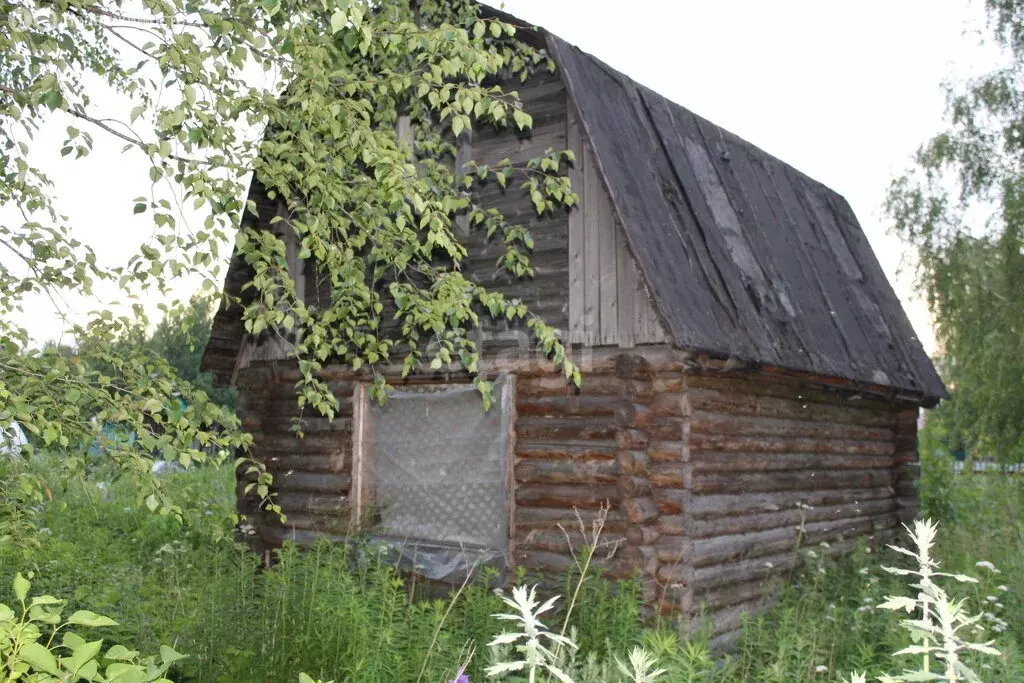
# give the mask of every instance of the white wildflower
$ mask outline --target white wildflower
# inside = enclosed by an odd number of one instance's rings
[[[823,673],[828,671],[828,667],[824,665],[817,665],[815,668],[815,672],[818,673]]]

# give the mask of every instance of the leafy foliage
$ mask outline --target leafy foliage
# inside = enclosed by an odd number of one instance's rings
[[[121,683],[172,683],[165,675],[175,663],[185,658],[171,647],[161,646],[159,656],[142,656],[137,652],[117,643],[104,651],[102,639],[88,641],[74,630],[116,626],[116,622],[108,617],[86,610],[79,610],[64,618],[65,602],[49,595],[29,596],[31,580],[18,572],[12,582],[16,608],[0,603],[0,673],[8,682],[23,678],[34,683],[53,683],[82,680],[104,683],[117,681]]]
[[[953,398],[938,414],[950,425],[951,448],[959,448],[961,441],[992,456],[1018,461],[1024,458],[1024,300],[1024,92],[1021,87],[1024,70],[1024,4],[1016,0],[986,0],[993,37],[1006,51],[1009,62],[1001,69],[947,89],[949,129],[929,141],[917,152],[915,169],[892,184],[886,206],[898,234],[915,247],[919,277],[936,323],[946,379]]]
[[[95,440],[105,427],[139,435],[142,449],[112,447],[108,455],[139,481],[140,498],[155,510],[183,518],[182,507],[150,476],[144,452],[183,462],[222,461],[251,443],[219,398],[195,385],[191,358],[181,358],[188,307],[172,307],[154,336],[161,349],[130,344],[136,331],[150,327],[141,303],[186,276],[201,276],[206,294],[219,288],[220,268],[231,245],[253,274],[241,301],[246,331],[278,338],[300,365],[299,402],[332,416],[337,402],[316,374],[330,360],[370,369],[376,397],[384,399],[385,368],[462,367],[474,378],[487,404],[491,387],[478,376],[479,353],[469,333],[484,316],[525,319],[543,353],[577,383],[581,380],[554,329],[530,314],[525,305],[467,280],[461,268],[466,252],[451,227],[458,215],[507,246],[501,264],[518,277],[531,277],[529,231],[472,200],[473,184],[490,181],[529,197],[539,215],[576,203],[565,171],[573,153],[553,150],[527,163],[454,168],[457,140],[479,126],[528,131],[533,122],[509,84],[554,65],[543,52],[515,39],[516,26],[480,14],[480,6],[467,0],[332,0],[222,0],[144,3],[131,8],[109,0],[0,0],[5,32],[0,38],[0,205],[20,220],[0,222],[0,424],[16,420],[46,448],[65,450]],[[113,136],[148,162],[151,192],[134,200],[134,213],[151,216],[153,234],[126,264],[103,265],[57,209],[57,189],[32,161],[42,124],[67,123],[61,154],[72,159],[91,154],[95,135]],[[75,338],[89,340],[74,356],[51,347],[35,352],[28,331],[11,322],[33,296],[48,296]],[[62,303],[62,292],[73,290],[92,296],[104,284],[121,289],[131,313],[100,311],[83,324]],[[244,196],[251,176],[279,207],[272,231],[257,230],[250,219],[259,208]],[[297,290],[288,249],[299,262],[315,263],[316,290],[330,293],[311,303]],[[119,95],[123,111],[106,111],[90,94],[98,78]],[[270,477],[255,463],[242,461],[257,481],[256,492],[268,498]],[[208,212],[201,226],[181,222],[180,205]],[[412,144],[395,130],[400,116],[410,125]]]

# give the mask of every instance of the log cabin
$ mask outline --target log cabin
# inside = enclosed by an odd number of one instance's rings
[[[862,538],[879,540],[915,516],[916,430],[918,412],[947,396],[848,203],[840,195],[767,153],[627,77],[541,28],[518,34],[546,50],[558,68],[532,77],[517,89],[535,124],[529,137],[502,130],[478,130],[459,153],[480,163],[523,162],[550,148],[574,150],[571,180],[581,200],[574,210],[538,217],[527,196],[493,187],[479,189],[475,199],[526,225],[533,235],[534,277],[516,278],[493,264],[505,247],[475,233],[462,236],[469,253],[465,268],[476,281],[520,299],[561,333],[583,373],[582,388],[569,387],[535,352],[527,330],[516,324],[490,321],[478,331],[483,373],[496,380],[496,402],[486,413],[464,374],[430,371],[394,381],[394,391],[384,407],[368,400],[364,374],[333,364],[322,372],[341,404],[334,420],[299,412],[293,393],[299,370],[281,346],[264,347],[244,332],[241,307],[226,302],[217,313],[203,365],[220,383],[238,386],[243,423],[255,435],[255,455],[275,474],[275,492],[288,520],[262,513],[240,496],[261,548],[325,536],[341,541],[357,529],[384,541],[426,577],[445,581],[485,562],[547,576],[568,570],[594,519],[604,518],[600,564],[608,576],[638,578],[646,600],[695,627],[703,614],[720,643],[736,635],[742,614],[759,609],[800,560],[800,548],[826,544],[830,553],[845,552]],[[261,208],[257,227],[268,229],[279,208],[254,182],[250,196]],[[225,293],[238,297],[249,274],[236,258],[227,274]],[[290,431],[294,419],[302,420],[304,439]]]

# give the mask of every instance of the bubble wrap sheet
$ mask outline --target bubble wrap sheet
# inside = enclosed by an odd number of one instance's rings
[[[456,580],[475,566],[502,556],[507,548],[508,528],[507,493],[508,408],[507,381],[504,377],[494,383],[494,402],[485,413],[480,395],[472,385],[437,385],[393,392],[384,407],[373,402],[367,407],[365,445],[373,514],[372,536],[386,543],[418,571],[431,579]]]

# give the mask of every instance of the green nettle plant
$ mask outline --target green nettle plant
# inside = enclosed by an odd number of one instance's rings
[[[984,614],[970,616],[967,612],[964,600],[951,599],[945,591],[934,582],[936,578],[942,577],[965,583],[977,583],[976,579],[967,575],[938,572],[938,563],[931,553],[938,525],[929,520],[916,520],[912,529],[907,528],[916,550],[910,550],[896,546],[890,546],[893,550],[913,558],[917,566],[911,569],[884,567],[885,571],[900,576],[914,577],[911,587],[917,590],[915,597],[889,596],[878,608],[905,612],[913,616],[901,621],[902,625],[909,631],[913,644],[896,652],[892,656],[917,655],[921,657],[920,666],[895,676],[881,676],[878,680],[884,683],[908,683],[914,681],[938,681],[980,683],[980,677],[962,658],[966,651],[998,656],[1000,652],[991,646],[993,641],[978,643],[968,639],[967,631],[974,629],[983,620]],[[865,675],[859,674],[851,677],[851,683],[866,683]]]
[[[0,208],[0,424],[19,422],[36,447],[66,452],[71,470],[82,469],[75,448],[93,443],[104,430],[133,436],[111,444],[104,455],[138,480],[139,502],[157,512],[185,517],[180,502],[149,471],[149,456],[187,464],[224,460],[250,444],[237,419],[150,350],[119,342],[148,323],[141,302],[166,293],[180,277],[202,277],[204,292],[219,291],[222,262],[233,247],[254,274],[240,304],[247,332],[282,339],[302,372],[296,400],[327,416],[334,415],[336,400],[316,375],[325,362],[338,361],[366,370],[380,399],[386,388],[384,368],[462,367],[475,379],[487,404],[491,387],[479,377],[479,355],[470,334],[483,315],[524,320],[541,350],[575,383],[581,380],[554,329],[530,314],[524,304],[473,283],[461,271],[466,252],[452,228],[457,216],[506,247],[499,264],[520,278],[532,276],[530,231],[475,203],[472,188],[488,181],[529,197],[539,215],[576,203],[567,175],[572,152],[553,150],[525,163],[454,168],[458,138],[481,126],[526,130],[533,124],[512,87],[538,69],[555,68],[545,53],[515,40],[516,26],[480,14],[480,6],[467,0],[149,0],[130,7],[115,0],[0,0]],[[71,224],[57,209],[58,189],[33,162],[35,152],[51,138],[37,135],[44,125],[65,128],[60,150],[69,162],[90,154],[99,135],[114,140],[149,167],[149,192],[135,200],[132,211],[153,218],[141,248],[126,264],[109,264],[74,236]],[[299,260],[316,262],[315,305],[298,296],[280,230],[260,232],[241,219],[258,208],[245,198],[251,176],[283,207],[276,218],[299,245]],[[75,354],[54,346],[38,351],[14,315],[46,296],[80,344]],[[104,309],[83,322],[62,300],[67,290],[92,295],[113,285],[123,294],[126,314]],[[257,495],[269,497],[271,477],[254,462],[242,460]],[[207,213],[200,226],[180,220],[184,205]],[[116,94],[115,106],[94,95],[100,81]],[[395,131],[399,116],[408,121],[413,143]]]
[[[63,615],[65,601],[46,595],[30,597],[31,580],[18,573],[13,582],[15,608],[0,603],[0,675],[3,681],[25,680],[31,683],[53,683],[84,680],[99,683],[172,683],[165,676],[170,668],[185,657],[169,647],[162,645],[159,656],[140,656],[139,652],[118,644],[105,648],[102,639],[88,640],[75,630],[117,626],[113,619],[84,610],[76,611],[65,619]]]

